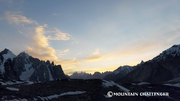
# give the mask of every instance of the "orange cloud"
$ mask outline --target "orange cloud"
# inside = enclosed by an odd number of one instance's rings
[[[45,34],[44,28],[43,26],[39,26],[35,28],[35,34],[32,41],[33,43],[29,46],[27,47],[26,52],[35,57],[45,60],[49,60],[53,61],[57,60],[57,57],[55,55],[55,51],[56,53],[55,49],[52,48],[49,44],[47,37],[45,37],[44,33]]]
[[[106,55],[93,55],[95,56],[90,56],[86,57],[87,60],[92,61],[103,59],[105,56]]]
[[[100,60],[109,55],[109,54],[100,55],[99,50],[100,49],[96,49],[95,51],[86,57],[78,58],[82,61],[83,60],[93,61]]]

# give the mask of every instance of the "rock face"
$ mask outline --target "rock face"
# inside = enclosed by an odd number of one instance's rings
[[[39,81],[50,81],[65,78],[65,75],[60,65],[54,65],[54,62],[50,63],[50,61],[44,62],[46,61],[40,61],[39,59],[35,58],[34,58],[30,56],[26,53],[25,52],[21,52],[18,56],[15,56],[12,52],[7,49],[4,49],[0,54],[0,78],[6,79],[9,80],[15,80],[19,79],[22,80]]]
[[[123,78],[122,79],[118,79],[117,82],[124,82],[128,83],[135,82],[143,82],[158,83],[162,83],[169,80],[180,77],[180,45],[175,45],[170,48],[164,51],[159,55],[151,60],[150,60],[139,65],[137,65],[136,69]]]
[[[111,80],[115,81],[119,79],[124,77],[132,71],[133,71],[135,67],[124,65],[126,66],[121,66],[115,70],[111,73],[104,77],[105,80]]]

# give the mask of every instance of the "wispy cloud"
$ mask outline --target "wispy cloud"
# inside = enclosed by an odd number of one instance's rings
[[[85,58],[86,59],[89,61],[91,61],[100,60],[109,55],[110,54],[100,54],[99,49],[96,49],[96,50]]]
[[[102,59],[106,56],[102,55],[96,55],[92,56],[89,56],[85,58],[89,61],[93,61]]]
[[[29,19],[28,19],[24,16],[20,15],[20,12],[7,12],[5,13],[5,17],[9,22],[11,24],[17,24],[15,25],[24,24],[37,24],[37,22],[33,20]]]
[[[52,33],[55,34],[54,36],[50,35],[48,37],[49,40],[70,40],[70,36],[72,36],[67,33],[64,33],[59,30],[56,28],[55,27],[53,31],[47,31],[50,32],[52,35]]]
[[[55,16],[59,15],[60,14],[54,13],[52,14]]]
[[[69,51],[69,49],[64,50],[63,51],[61,50],[56,50],[57,55],[58,53],[58,58],[61,58],[63,56],[67,55],[67,54]]]
[[[73,58],[71,59],[65,59],[61,61],[59,61],[59,63],[65,65],[66,64],[70,65],[71,64],[80,64],[80,62],[75,59],[77,58]]]
[[[99,55],[99,49],[96,49],[93,53],[88,56]]]
[[[65,53],[69,51],[69,49],[67,49],[62,52],[66,52]]]
[[[96,49],[96,50],[87,56],[85,57],[81,57],[78,59],[82,61],[86,60],[90,62],[100,60],[109,55],[110,54],[102,54],[104,55],[100,54],[99,49]]]

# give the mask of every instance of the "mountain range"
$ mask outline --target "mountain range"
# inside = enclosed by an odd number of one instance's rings
[[[75,79],[68,80],[56,80],[59,79],[69,78],[64,73],[60,65],[54,65],[54,63],[49,61],[43,61],[28,55],[27,53],[23,52],[16,56],[10,50],[6,49],[0,52],[0,100],[5,101],[20,101],[18,100],[27,101],[56,101],[63,100],[71,101],[69,100],[80,101],[117,101],[121,100],[125,101],[179,101],[180,97],[179,86],[180,88],[180,45],[175,45],[170,48],[164,51],[157,56],[150,60],[145,62],[142,61],[141,63],[135,66],[129,66],[127,65],[118,67],[117,69],[112,72],[103,72],[105,73],[96,72],[92,75],[84,72],[78,73],[76,72],[70,77]],[[109,90],[114,94],[121,94],[116,92],[128,93],[135,92],[139,94],[141,93],[162,92],[167,92],[169,96],[150,96],[145,94],[145,96],[109,96]],[[77,78],[82,78],[80,79],[76,79]],[[89,80],[82,80],[87,79]],[[107,80],[100,80],[105,79]]]
[[[75,79],[102,79],[107,75],[111,73],[110,71],[105,71],[107,72],[101,72],[103,73],[97,72],[92,73],[94,74],[83,72],[77,73],[79,72],[74,72],[70,77],[70,78]]]
[[[111,73],[105,76],[103,79],[108,80],[116,81],[117,80],[124,77],[132,71],[133,71],[135,67],[130,66],[126,65],[125,66],[121,66],[119,67]]]
[[[0,79],[9,80],[21,80],[38,81],[50,81],[54,80],[61,79],[65,78],[65,75],[62,69],[61,65],[54,65],[54,62],[50,63],[49,59],[47,62],[46,60],[46,62],[33,57],[28,55],[27,53],[23,52],[22,52],[18,55],[17,56],[13,54],[10,50],[6,49],[5,49],[1,52],[0,53]]]
[[[114,81],[122,83],[143,82],[156,83],[162,83],[173,79],[178,78],[180,77],[180,45],[173,45],[173,46],[159,54],[159,55],[155,57],[151,60],[144,62],[136,66],[133,66],[136,68],[124,77],[122,79],[121,77],[118,79]]]
[[[117,69],[112,72],[106,72],[102,73],[96,72],[93,74],[91,74],[83,72],[78,73],[78,72],[73,73],[70,77],[72,78],[79,79],[93,79],[95,78],[109,80],[121,83],[143,82],[156,83],[161,83],[166,82],[173,79],[177,79],[180,78],[180,45],[173,45],[173,46],[159,54],[159,55],[150,60],[145,62],[143,61],[135,66],[129,66],[127,65],[118,67]]]
[[[175,79],[180,77],[180,45],[173,45],[173,46],[159,54],[159,55],[148,61],[144,62],[143,61],[139,64],[135,66],[129,66],[127,65],[118,67],[117,69],[112,72],[103,72],[105,73],[96,72],[93,74],[91,74],[83,72],[78,73],[78,72],[73,73],[70,77],[70,78],[75,79],[101,79],[110,80],[121,83],[143,82],[156,83],[160,83]],[[11,80],[20,80],[41,81],[49,81],[66,78],[66,77],[62,69],[61,65],[54,65],[54,62],[50,63],[51,62],[47,60],[46,62],[33,57],[24,52],[22,52],[18,55],[17,56],[13,54],[10,50],[6,49],[4,49],[0,54],[0,79]]]

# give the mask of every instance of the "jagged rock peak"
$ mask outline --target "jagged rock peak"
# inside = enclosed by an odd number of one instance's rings
[[[47,65],[50,65],[50,61],[48,59],[46,62]]]
[[[51,65],[55,66],[54,65],[54,61],[52,61]]]

